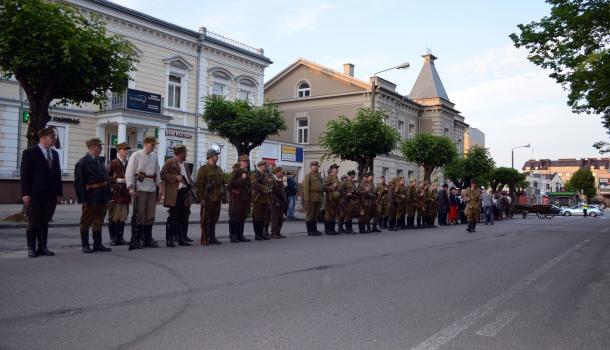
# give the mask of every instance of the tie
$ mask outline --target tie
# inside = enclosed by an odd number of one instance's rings
[[[50,169],[52,169],[53,165],[53,160],[52,155],[50,149],[47,149],[47,162]]]

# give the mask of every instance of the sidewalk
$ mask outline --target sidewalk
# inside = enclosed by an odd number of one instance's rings
[[[77,204],[62,204],[57,206],[53,219],[48,226],[52,227],[78,227],[81,213],[81,205]],[[5,204],[0,206],[0,220],[10,215],[20,212],[22,209],[22,205],[14,204]],[[168,214],[167,209],[158,203],[156,210],[155,221],[155,225],[165,225]],[[191,207],[191,213],[189,222],[192,224],[199,224],[200,220],[199,216],[200,208],[200,204],[193,204]],[[25,228],[28,224],[24,222],[18,222],[0,221],[0,229],[21,228]],[[219,223],[227,223],[229,219],[228,214],[228,204],[222,204],[219,219]],[[305,214],[298,207],[295,211],[295,217],[299,220],[303,220]],[[130,207],[130,213],[126,225],[130,225],[132,207]]]

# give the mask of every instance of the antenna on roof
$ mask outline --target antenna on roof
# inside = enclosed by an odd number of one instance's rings
[[[426,51],[428,55],[432,54],[432,51],[430,47],[428,47],[427,46]]]

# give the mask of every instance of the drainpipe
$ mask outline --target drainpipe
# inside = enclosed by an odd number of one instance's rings
[[[201,52],[203,36],[204,34],[200,33],[199,35],[197,47],[197,57],[196,80],[196,100],[195,125],[196,127],[195,138],[194,161],[192,174],[196,174],[198,162],[199,134],[199,120],[201,116],[200,114],[199,105],[201,96],[200,95],[200,78],[201,80],[200,72],[200,68]]]
[[[19,86],[19,101],[20,99],[19,113],[17,117],[18,128],[17,135],[17,148],[16,161],[16,165],[15,174],[20,176],[20,172],[21,150],[21,133],[22,121],[24,109],[23,91],[20,83]]]

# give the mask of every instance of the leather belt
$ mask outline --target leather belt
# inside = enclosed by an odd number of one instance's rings
[[[107,182],[105,181],[101,181],[103,182],[99,182],[91,184],[87,184],[86,186],[86,190],[90,190],[99,188],[103,187],[107,185]]]
[[[144,178],[153,179],[155,179],[155,175],[143,175]]]

